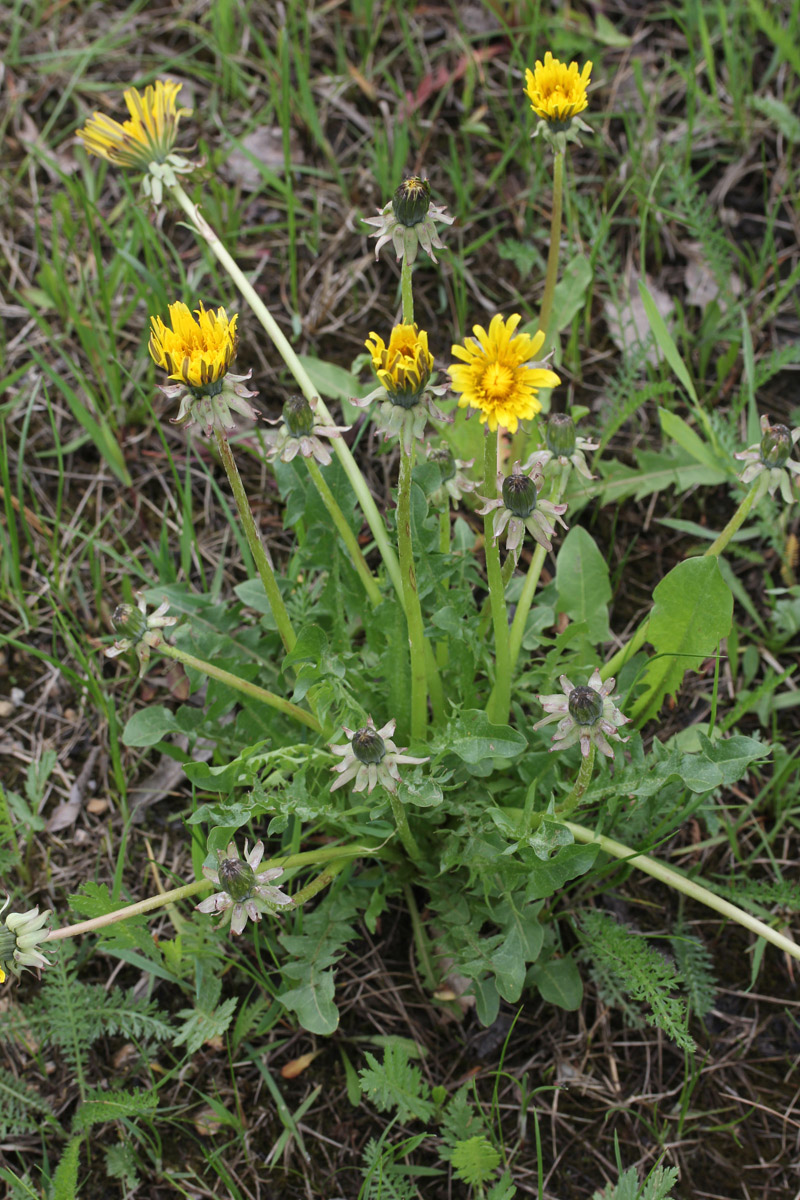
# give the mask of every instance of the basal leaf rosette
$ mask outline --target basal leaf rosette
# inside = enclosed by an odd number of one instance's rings
[[[182,301],[169,305],[170,324],[165,324],[159,316],[152,316],[149,352],[154,362],[181,384],[161,387],[168,399],[180,401],[179,411],[172,423],[187,426],[199,421],[208,436],[214,429],[224,433],[236,427],[230,410],[255,421],[260,414],[246,401],[257,394],[243,386],[252,374],[238,376],[228,372],[237,352],[237,313],[229,319],[225,309],[205,309],[201,301],[194,314]]]
[[[372,331],[365,343],[371,357],[373,370],[380,386],[363,398],[350,401],[358,407],[366,407],[376,401],[380,401],[375,418],[377,430],[387,439],[393,436],[401,437],[406,454],[410,454],[414,439],[424,439],[428,418],[445,423],[451,420],[435,404],[433,397],[442,395],[448,390],[446,385],[435,386],[434,359],[429,350],[427,333],[415,324],[399,324],[393,327],[388,344],[377,334]]]
[[[538,389],[556,387],[561,381],[557,374],[534,359],[545,342],[545,334],[540,329],[533,337],[526,333],[515,333],[521,319],[520,314],[512,314],[507,320],[499,314],[492,318],[488,331],[481,324],[473,327],[474,338],[466,338],[463,345],[454,343],[451,353],[461,361],[449,367],[453,390],[459,393],[458,405],[478,412],[480,420],[493,432],[500,426],[512,433],[516,432],[520,421],[533,419],[541,410]]]
[[[157,80],[154,85],[147,86],[143,93],[134,87],[125,91],[123,95],[130,119],[120,122],[97,110],[76,134],[88,152],[117,165],[146,172],[142,184],[144,192],[157,204],[161,203],[164,186],[175,186],[177,175],[193,170],[193,164],[173,151],[180,118],[191,114],[191,109],[177,106],[177,95],[183,85],[171,81]]]

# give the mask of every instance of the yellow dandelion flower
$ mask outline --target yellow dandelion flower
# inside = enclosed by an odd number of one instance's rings
[[[155,84],[147,86],[143,95],[134,87],[124,91],[124,99],[131,118],[121,123],[97,111],[77,134],[88,151],[117,165],[147,169],[151,163],[161,164],[167,161],[174,145],[181,116],[190,115],[192,110],[188,108],[176,108],[176,97],[182,85],[174,82],[158,80]]]
[[[555,123],[569,122],[588,107],[586,90],[589,83],[593,64],[589,60],[579,73],[578,64],[574,61],[567,65],[554,58],[549,50],[545,55],[544,64],[537,59],[534,71],[526,70],[526,93],[530,100],[533,111],[545,121]]]
[[[151,317],[151,332],[149,351],[155,363],[167,371],[170,378],[181,382],[194,389],[213,388],[227,373],[236,354],[237,340],[236,326],[238,313],[229,319],[224,308],[206,310],[201,303],[195,316],[185,304],[177,302],[169,306],[171,329],[157,316]]]
[[[393,327],[388,348],[378,335],[371,332],[365,344],[372,357],[373,368],[380,383],[385,389],[393,404],[405,408],[411,408],[417,403],[430,379],[434,360],[428,349],[427,332],[418,330],[417,324],[409,325],[400,324]]]
[[[453,390],[462,393],[458,401],[458,406],[478,409],[481,423],[486,423],[493,433],[500,425],[515,434],[519,421],[533,418],[542,409],[537,394],[538,389],[555,387],[562,381],[553,371],[530,363],[544,344],[545,334],[540,329],[534,337],[524,333],[514,335],[521,318],[519,314],[513,314],[506,320],[500,315],[493,316],[488,332],[479,324],[472,329],[478,341],[468,337],[463,345],[452,345],[452,354],[462,361],[449,367]]]

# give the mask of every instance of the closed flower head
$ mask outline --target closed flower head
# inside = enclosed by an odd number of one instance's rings
[[[492,433],[501,425],[514,434],[520,420],[532,419],[541,409],[537,389],[557,386],[561,380],[553,371],[531,361],[544,344],[545,336],[541,330],[533,337],[525,333],[514,334],[521,319],[520,314],[514,314],[506,320],[500,314],[492,318],[488,332],[480,324],[473,327],[475,338],[467,338],[463,345],[452,345],[452,354],[461,361],[449,367],[453,389],[460,394],[458,405],[478,410],[480,422],[487,424]]]
[[[393,213],[398,222],[407,227],[411,227],[423,221],[427,215],[430,207],[431,197],[430,185],[428,180],[413,176],[404,181],[396,190],[392,202]]]
[[[587,62],[579,73],[578,63],[573,61],[568,65],[556,59],[549,50],[545,55],[544,63],[537,60],[533,71],[526,70],[526,93],[537,116],[549,123],[562,124],[568,123],[588,107],[587,90],[593,65],[591,61]]]
[[[433,357],[429,351],[427,333],[418,329],[417,325],[398,324],[393,328],[388,346],[377,334],[371,332],[365,344],[372,358],[373,367],[378,380],[385,389],[392,403],[403,408],[411,408],[418,402],[430,378],[433,367]]]

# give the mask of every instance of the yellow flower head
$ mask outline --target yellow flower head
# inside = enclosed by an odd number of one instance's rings
[[[124,91],[124,99],[131,118],[121,123],[97,111],[77,134],[88,151],[118,165],[147,169],[151,163],[163,164],[170,155],[176,139],[180,117],[191,113],[192,109],[176,107],[176,96],[182,85],[176,82],[157,80],[155,84],[147,86],[143,95],[134,87]]]
[[[513,314],[506,320],[498,314],[492,318],[488,332],[479,324],[472,329],[478,341],[468,337],[463,345],[452,345],[452,354],[462,361],[449,367],[453,390],[462,393],[458,401],[458,406],[478,409],[481,423],[486,423],[493,433],[499,425],[515,434],[520,420],[532,419],[542,408],[536,393],[539,388],[556,386],[562,381],[552,370],[529,365],[543,345],[545,336],[541,330],[533,337],[525,333],[513,334],[521,319],[520,314]]]
[[[411,325],[398,324],[393,328],[388,347],[378,335],[371,332],[365,344],[372,357],[373,368],[380,383],[385,389],[393,404],[406,408],[412,408],[421,397],[430,379],[433,366],[433,358],[428,349],[427,332],[418,330],[417,324]]]
[[[578,64],[574,61],[567,65],[554,58],[548,50],[543,65],[540,59],[536,61],[534,71],[526,70],[526,93],[530,100],[533,111],[543,120],[553,123],[567,123],[587,108],[588,102],[586,93],[593,65],[591,61],[587,62],[579,74]]]
[[[180,381],[194,389],[206,389],[220,381],[228,371],[236,354],[237,342],[236,326],[238,314],[229,319],[224,308],[205,310],[201,302],[195,316],[185,304],[177,302],[169,306],[171,329],[157,316],[151,317],[151,333],[149,351],[155,363],[167,371],[171,379]]]

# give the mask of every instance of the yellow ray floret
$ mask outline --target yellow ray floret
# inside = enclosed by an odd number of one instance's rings
[[[147,86],[143,95],[135,88],[127,89],[123,95],[131,118],[121,123],[97,111],[77,134],[88,151],[118,165],[146,168],[151,162],[162,163],[171,152],[175,142],[180,117],[192,113],[190,108],[176,108],[176,97],[182,85],[175,82],[158,80],[155,84]]]
[[[149,351],[155,363],[167,371],[171,379],[181,381],[193,388],[201,388],[217,382],[227,373],[236,353],[237,339],[236,327],[238,313],[229,319],[224,308],[205,310],[201,302],[195,316],[185,304],[177,302],[169,306],[171,329],[157,316],[151,317],[151,332]]]
[[[537,389],[555,387],[562,381],[552,370],[528,365],[543,346],[545,335],[541,330],[534,336],[514,333],[521,319],[520,314],[513,314],[506,320],[500,315],[493,316],[488,332],[480,325],[474,325],[473,332],[478,341],[468,337],[463,345],[452,345],[452,354],[462,361],[449,367],[453,390],[462,393],[458,401],[459,407],[470,407],[479,410],[479,418],[493,433],[499,425],[515,433],[520,420],[532,419],[542,408],[537,395]]]
[[[400,324],[393,327],[388,347],[378,335],[371,332],[365,344],[371,355],[376,376],[392,400],[403,407],[411,407],[421,396],[430,378],[434,360],[428,349],[427,333],[419,330],[415,324]]]
[[[526,70],[526,92],[534,112],[541,118],[550,122],[562,122],[570,120],[588,107],[587,92],[593,63],[589,60],[580,72],[576,61],[568,65],[555,59],[548,50],[545,55],[544,64],[537,59],[534,71]]]

